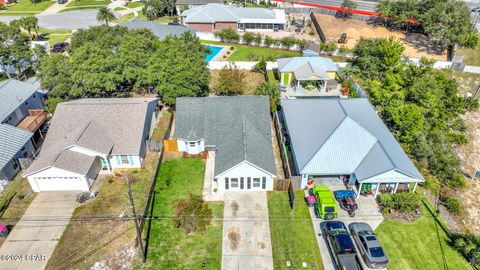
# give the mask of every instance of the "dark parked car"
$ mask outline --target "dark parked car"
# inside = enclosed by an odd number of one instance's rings
[[[169,22],[168,25],[182,25],[178,22]]]
[[[68,42],[60,42],[62,43],[58,43],[54,44],[52,49],[51,50],[52,53],[62,53],[66,50],[66,46],[67,48],[69,44]]]
[[[57,0],[58,4],[63,4],[67,3],[67,0]]]
[[[335,261],[339,269],[346,270],[363,270],[358,258],[356,251],[355,246],[350,236],[344,223],[339,221],[329,221],[325,223],[324,228],[324,232],[328,245],[334,256]]]
[[[372,229],[367,223],[355,222],[349,225],[350,232],[358,247],[360,253],[367,266],[371,268],[387,268],[388,262],[388,258],[380,243],[377,238]]]

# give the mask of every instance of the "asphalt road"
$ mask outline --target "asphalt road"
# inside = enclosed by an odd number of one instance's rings
[[[67,12],[60,13],[47,15],[38,15],[37,17],[39,21],[39,26],[44,28],[58,30],[68,30],[81,29],[99,25],[96,19],[96,15],[99,10],[82,10]]]

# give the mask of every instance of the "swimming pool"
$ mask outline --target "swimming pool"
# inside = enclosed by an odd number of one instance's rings
[[[210,51],[210,53],[205,55],[207,56],[205,57],[207,62],[211,61],[223,48],[223,47],[216,46],[210,45],[206,45]]]

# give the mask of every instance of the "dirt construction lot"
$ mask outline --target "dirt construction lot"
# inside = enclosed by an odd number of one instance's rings
[[[344,45],[348,48],[353,48],[358,40],[362,37],[367,38],[386,38],[392,36],[402,41],[405,46],[405,56],[419,58],[423,56],[437,60],[447,60],[447,56],[446,51],[441,52],[437,49],[433,47],[426,36],[419,34],[406,34],[403,32],[397,31],[393,32],[384,27],[370,25],[365,22],[356,20],[348,20],[338,19],[333,16],[320,14],[316,14],[315,16],[328,41],[337,42],[337,41],[342,33],[347,33],[347,43]]]

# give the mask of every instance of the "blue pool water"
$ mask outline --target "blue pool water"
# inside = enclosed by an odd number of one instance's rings
[[[223,47],[216,46],[210,45],[206,45],[206,47],[208,47],[210,51],[210,53],[206,55],[206,61],[208,62],[212,60],[223,48]]]

